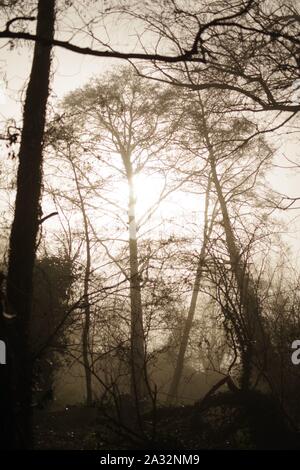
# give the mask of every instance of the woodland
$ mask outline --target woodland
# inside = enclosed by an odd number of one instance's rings
[[[140,0],[4,0],[0,2],[0,76],[5,93],[12,89],[11,72],[16,55],[30,57],[28,76],[13,98],[20,108],[0,104],[0,234],[0,338],[5,360],[0,360],[0,445],[1,449],[186,449],[300,449],[300,357],[299,196],[299,141],[298,114],[300,110],[300,4],[298,0]],[[94,59],[95,71],[74,86],[70,75],[67,91],[60,91],[56,81],[59,74],[58,55],[61,60]]]

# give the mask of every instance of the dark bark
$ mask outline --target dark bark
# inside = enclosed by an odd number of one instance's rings
[[[32,438],[31,413],[31,384],[32,378],[31,361],[28,344],[32,294],[33,272],[36,250],[36,242],[39,224],[40,208],[39,204],[40,200],[42,183],[42,153],[47,101],[49,93],[49,81],[51,61],[51,46],[41,43],[36,43],[29,82],[27,89],[23,115],[23,126],[21,138],[14,218],[11,230],[7,282],[7,300],[9,313],[13,318],[1,320],[4,329],[9,353],[6,374],[9,370],[3,390],[8,405],[6,413],[11,416],[13,427],[11,434],[7,440],[7,447],[18,448],[27,448],[31,446]],[[55,9],[55,0],[39,0],[38,5],[37,28],[37,35],[51,41],[54,35]]]

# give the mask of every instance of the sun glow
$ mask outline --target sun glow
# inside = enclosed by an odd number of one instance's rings
[[[162,194],[164,187],[165,182],[163,178],[158,175],[150,176],[139,174],[134,176],[134,187],[136,198],[136,212],[139,217],[143,216],[145,214],[159,204]]]
[[[193,222],[202,226],[205,208],[205,196],[199,192],[199,194],[192,193],[181,188],[175,188],[170,182],[167,185],[163,176],[158,174],[148,176],[141,174],[135,176],[134,181],[134,187],[136,198],[136,205],[135,207],[137,219],[142,219],[151,213],[151,219],[156,221],[170,219],[168,218],[176,219],[183,224],[182,216],[187,221],[192,217]],[[170,187],[173,186],[173,191]]]

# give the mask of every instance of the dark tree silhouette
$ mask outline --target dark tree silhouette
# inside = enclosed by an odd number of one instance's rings
[[[31,72],[25,100],[17,182],[17,189],[14,218],[11,231],[7,281],[7,295],[8,315],[2,321],[10,324],[5,325],[8,354],[8,367],[10,372],[3,385],[3,406],[6,414],[10,415],[10,420],[14,425],[9,434],[2,428],[1,444],[6,448],[21,448],[30,446],[31,440],[30,406],[31,400],[31,385],[32,375],[28,341],[32,292],[32,282],[36,248],[36,240],[39,226],[40,208],[39,204],[41,192],[43,139],[46,115],[46,109],[49,92],[49,81],[51,61],[51,44],[37,43],[35,45]],[[54,34],[55,8],[55,0],[39,0],[38,5],[37,28],[37,35],[51,41]],[[0,420],[1,424],[9,419],[1,416]]]

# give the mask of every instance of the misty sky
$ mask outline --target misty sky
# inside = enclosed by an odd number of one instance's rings
[[[32,49],[32,45],[25,44],[10,50],[9,46],[0,48],[0,100],[0,119],[2,126],[6,119],[14,118],[20,124],[21,112],[20,99],[23,99],[30,70]],[[86,83],[90,77],[102,74],[116,65],[126,65],[124,61],[86,56],[55,48],[53,58],[51,92],[52,102],[63,97],[68,92]],[[298,118],[296,118],[275,136],[270,137],[278,152],[273,162],[280,167],[275,167],[268,176],[271,186],[277,191],[291,197],[300,197],[300,169],[287,167],[294,165],[284,158],[285,156],[294,162],[300,162],[299,139],[296,127]],[[103,40],[109,36],[115,46],[122,50],[132,47],[137,47],[137,42],[133,32],[139,29],[140,25],[134,22],[116,28],[111,20],[100,33]],[[288,232],[285,238],[291,246],[296,256],[300,248],[298,237],[300,230],[300,201],[295,207],[299,206],[299,210],[294,209],[284,213],[278,211],[278,215],[286,221]],[[185,209],[189,204],[189,200],[185,201],[179,201]],[[148,36],[145,41],[151,41]],[[72,23],[76,22],[74,18]]]

